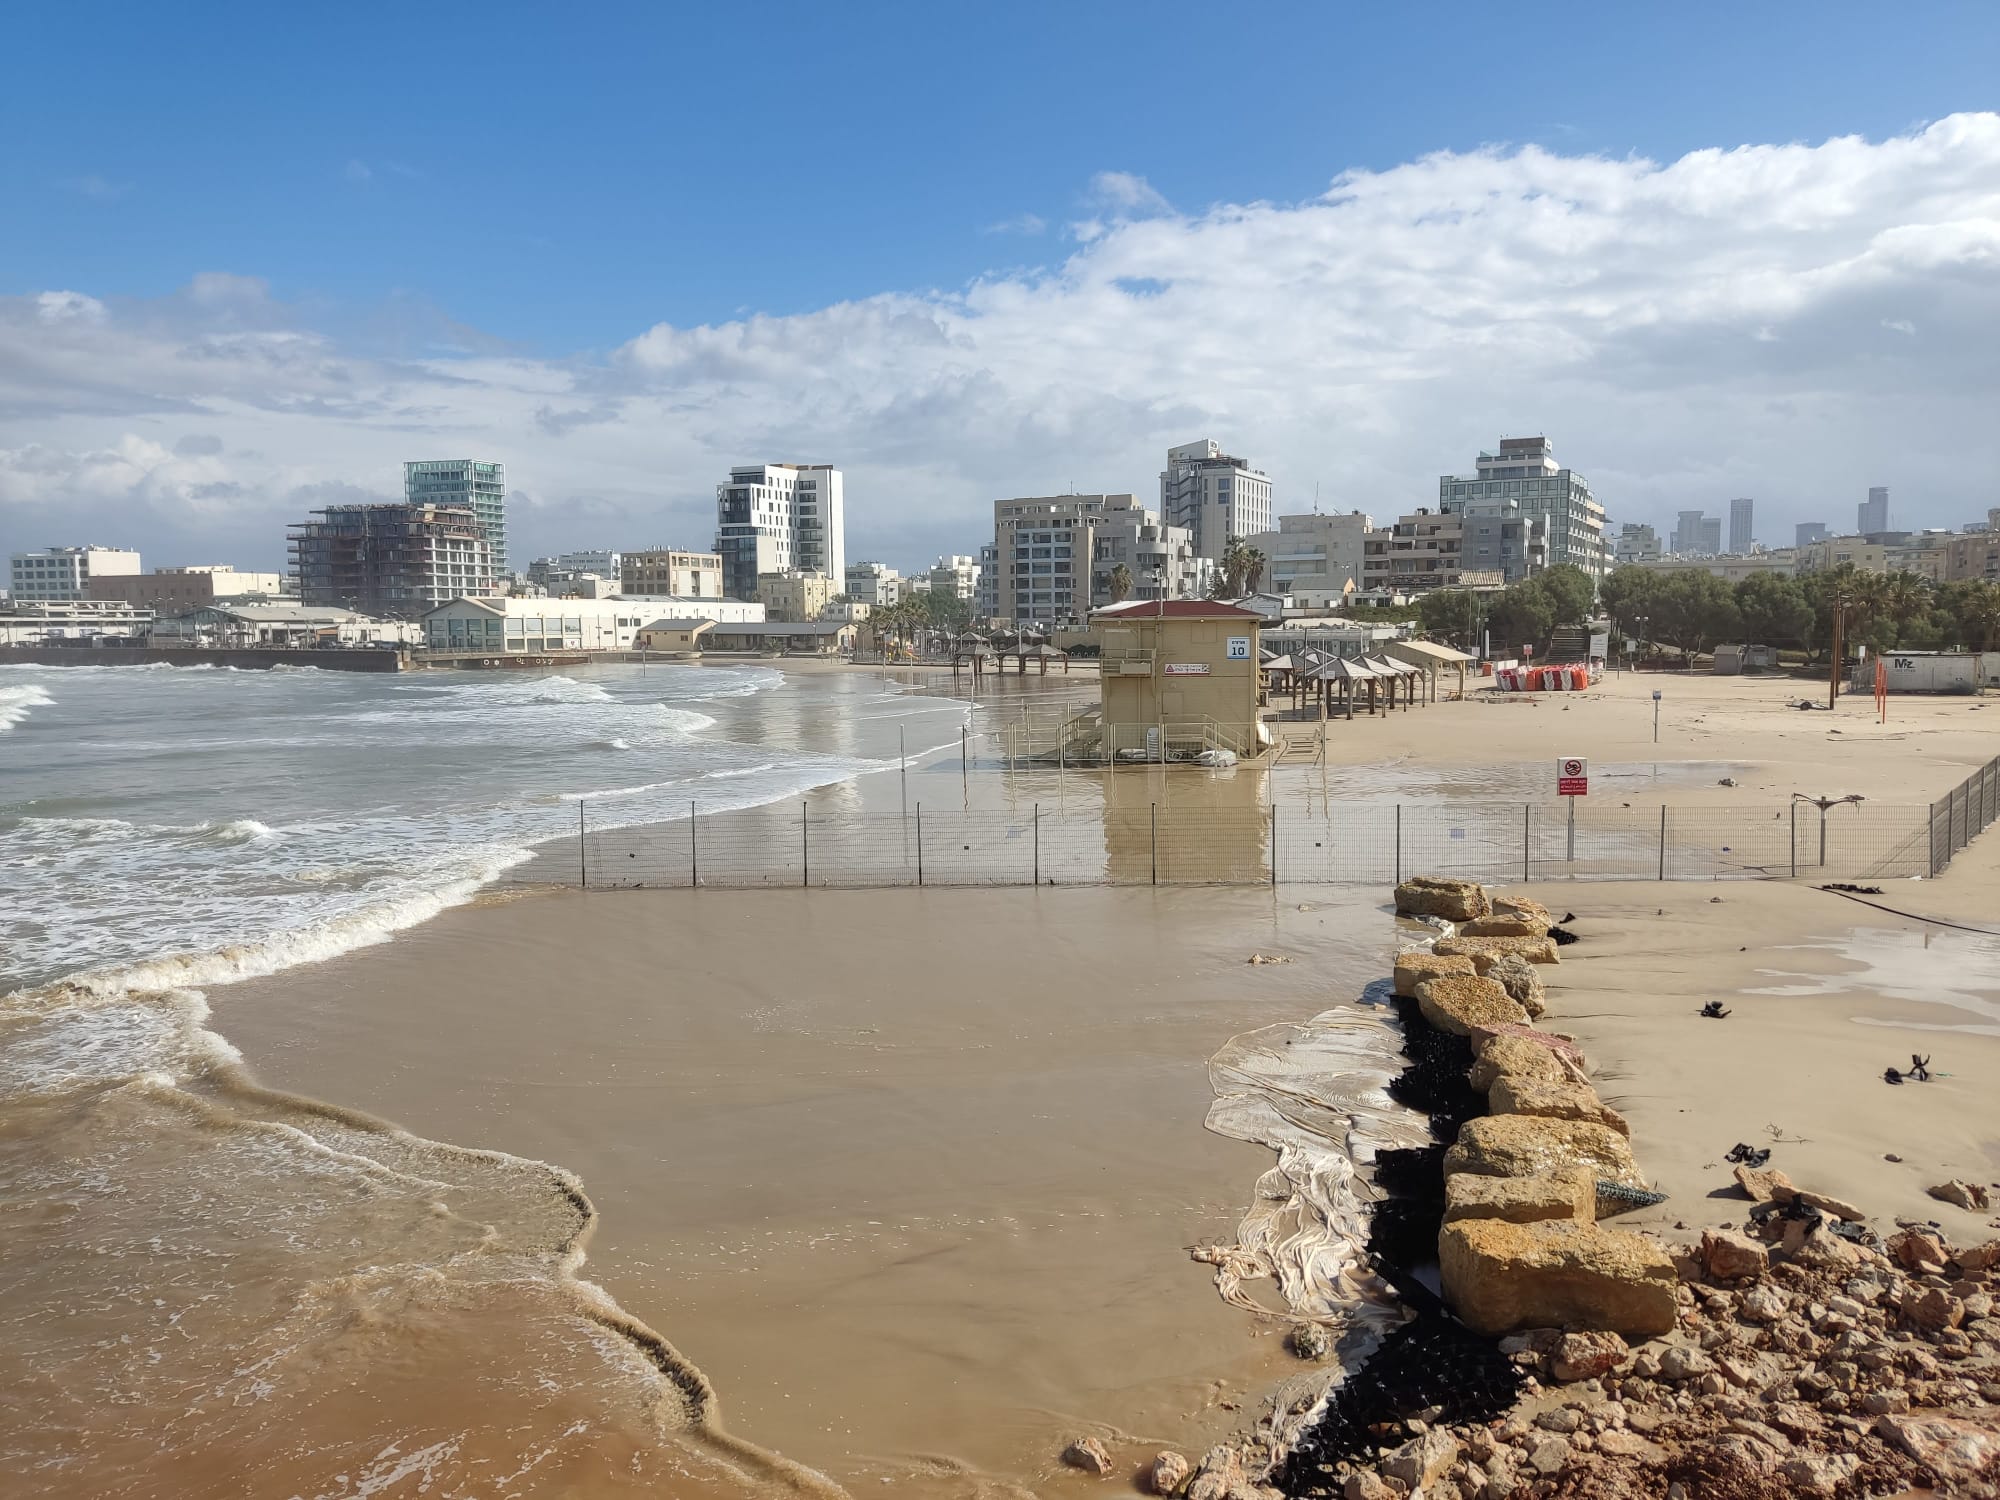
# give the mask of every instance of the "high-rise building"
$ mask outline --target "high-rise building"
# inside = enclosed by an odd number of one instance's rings
[[[1350,581],[1358,588],[1363,576],[1364,540],[1375,524],[1370,516],[1357,510],[1342,514],[1305,514],[1278,516],[1276,529],[1250,535],[1248,544],[1263,554],[1266,560],[1261,590],[1276,594],[1289,594],[1317,600],[1342,597]]]
[[[1517,501],[1525,519],[1541,519],[1546,537],[1548,565],[1574,564],[1592,577],[1601,577],[1606,570],[1609,551],[1605,535],[1605,514],[1582,475],[1558,466],[1547,437],[1503,438],[1496,451],[1479,453],[1475,475],[1442,475],[1439,482],[1440,509],[1455,515],[1475,501]]]
[[[312,513],[315,519],[296,524],[287,532],[292,570],[302,604],[347,609],[374,616],[415,619],[434,606],[462,597],[489,597],[498,594],[487,529],[470,507],[406,503],[332,506]]]
[[[1868,491],[1868,498],[1857,507],[1857,533],[1864,536],[1889,531],[1889,493],[1887,487],[1871,487]]]
[[[88,586],[92,578],[137,575],[142,567],[139,552],[87,545],[13,553],[10,560],[10,595],[14,601],[73,601],[91,597]]]
[[[1231,538],[1242,538],[1272,529],[1273,515],[1270,480],[1262,471],[1250,467],[1246,460],[1225,454],[1214,440],[1204,440],[1168,449],[1168,468],[1160,474],[1160,515],[1162,523],[1188,529],[1198,555],[1220,560]]]
[[[1623,523],[1615,540],[1613,552],[1615,562],[1620,565],[1632,565],[1658,560],[1663,552],[1656,531],[1652,526],[1636,523]]]
[[[1828,524],[1821,522],[1798,523],[1795,527],[1795,548],[1802,548],[1826,539],[1830,535]]]
[[[997,615],[997,598],[999,567],[999,556],[996,544],[987,543],[980,546],[980,572],[975,597],[975,618],[989,621]]]
[[[496,580],[509,577],[505,516],[505,472],[502,464],[469,459],[416,461],[404,463],[406,503],[468,509],[485,531],[492,558],[491,573]]]
[[[715,551],[722,556],[725,596],[747,600],[756,596],[758,579],[762,574],[794,571],[819,572],[840,586],[845,580],[843,472],[830,466],[771,463],[732,467],[728,481],[717,486],[718,521]]]
[[[1737,497],[1730,501],[1728,552],[1737,555],[1748,555],[1754,546],[1754,526],[1753,522],[1754,500],[1749,497]]]
[[[1721,517],[1707,517],[1702,510],[1684,510],[1678,513],[1678,520],[1672,536],[1672,552],[1683,557],[1712,557],[1721,553]]]

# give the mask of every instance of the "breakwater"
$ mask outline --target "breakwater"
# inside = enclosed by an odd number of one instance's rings
[[[0,665],[57,667],[180,666],[230,667],[239,670],[268,670],[280,667],[309,667],[328,671],[393,673],[411,670],[411,658],[407,651],[381,648],[208,648],[69,646],[0,646]]]

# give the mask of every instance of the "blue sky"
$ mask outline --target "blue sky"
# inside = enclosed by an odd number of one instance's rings
[[[110,326],[303,333],[346,360],[457,361],[446,385],[480,385],[486,360],[536,361],[577,405],[550,404],[548,453],[512,452],[517,481],[546,512],[528,533],[554,546],[593,524],[634,524],[650,485],[669,531],[695,533],[714,465],[792,436],[784,405],[815,406],[802,377],[755,411],[724,410],[709,395],[651,386],[650,419],[706,424],[710,448],[607,461],[577,438],[593,412],[636,413],[610,376],[647,330],[734,326],[759,314],[804,329],[837,306],[1065,277],[1121,233],[1139,245],[1164,222],[1198,226],[1251,205],[1310,205],[1343,173],[1407,174],[1428,154],[1537,146],[1564,160],[1672,163],[1695,151],[1906,136],[1954,113],[1993,108],[2000,74],[2000,6],[1210,5],[354,6],[306,13],[263,5],[15,7],[0,68],[0,299],[71,291],[104,307]],[[1299,451],[1289,431],[1247,420],[1251,396],[1163,379],[1155,425],[1057,459],[1043,450],[1062,433],[1021,430],[1022,463],[965,464],[942,427],[933,453],[876,432],[833,460],[878,464],[879,514],[860,506],[861,550],[944,549],[993,497],[1060,483],[1145,490],[1169,431],[1235,422],[1223,439],[1267,457],[1285,505],[1313,480],[1393,515],[1507,421],[1557,428],[1566,406],[1491,410],[1423,434],[1414,414],[1376,420],[1401,446],[1343,477],[1334,451]],[[115,522],[127,494],[136,531],[241,545],[249,523],[227,498],[391,489],[380,456],[341,472],[336,442],[255,445],[225,427],[246,396],[195,384],[166,403],[0,400],[0,452],[37,451],[24,473],[114,450],[127,436],[165,449],[215,433],[263,461],[129,488],[71,491]],[[489,412],[423,421],[397,409],[417,445],[507,442]],[[1601,434],[1570,424],[1559,448],[1582,468],[1633,478]],[[0,463],[0,530],[42,525]],[[1665,483],[1613,510],[1651,519],[1677,497]],[[1939,490],[1932,520],[1955,524],[1979,496]],[[1348,371],[1326,397],[1352,423],[1357,377]],[[1790,508],[1761,468],[1728,477]],[[806,420],[796,435],[841,446],[847,428]],[[1382,475],[1407,475],[1408,493],[1379,498]],[[176,432],[173,406],[216,414]],[[1467,211],[1459,199],[1408,216]],[[97,343],[88,361],[131,358]],[[46,315],[19,338],[48,340]],[[903,389],[870,409],[923,398]]]
[[[1605,6],[1581,5],[912,5],[510,6],[433,4],[272,9],[267,5],[17,7],[7,25],[14,58],[0,102],[12,230],[0,242],[0,275],[12,292],[81,284],[95,294],[162,295],[205,269],[261,276],[285,299],[325,300],[349,318],[397,296],[546,353],[611,346],[650,322],[717,322],[745,311],[796,312],[890,288],[955,286],[987,269],[1050,259],[1048,237],[990,232],[1030,215],[1053,227],[1086,214],[1085,186],[1099,170],[1139,174],[1174,205],[1308,198],[1345,167],[1385,168],[1435,150],[1535,141],[1562,151],[1670,158],[1701,146],[1891,134],[1940,115],[2000,103],[2000,5]]]

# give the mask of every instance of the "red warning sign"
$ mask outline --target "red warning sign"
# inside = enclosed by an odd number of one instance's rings
[[[1588,763],[1586,758],[1566,757],[1558,760],[1558,795],[1563,796],[1588,796]]]

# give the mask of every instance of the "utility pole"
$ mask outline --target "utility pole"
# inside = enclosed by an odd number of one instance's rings
[[[1832,643],[1828,709],[1836,708],[1843,653],[1843,633],[1844,601],[1837,592],[1832,603]]]

